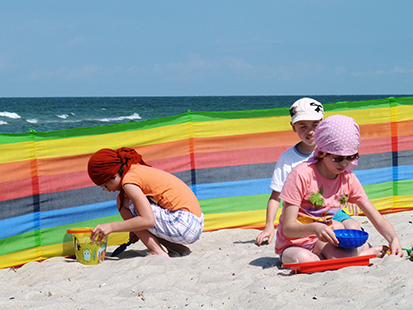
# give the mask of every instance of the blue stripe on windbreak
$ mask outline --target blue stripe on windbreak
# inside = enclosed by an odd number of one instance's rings
[[[398,175],[398,181],[402,181],[411,180],[413,179],[413,165],[402,165],[404,166],[393,167],[394,170],[398,169],[397,170],[397,174],[395,170],[395,175]]]
[[[404,181],[413,179],[413,165],[404,165],[406,166],[390,167],[380,168],[376,169],[362,170],[353,171],[358,178],[362,185],[368,185],[388,182],[397,181]]]
[[[110,216],[118,214],[118,211],[116,205],[116,201],[105,202],[87,205],[50,211],[40,212],[41,229],[59,226],[74,223],[91,220],[98,218]],[[3,227],[0,231],[0,239],[6,238],[28,232],[40,228],[32,226],[34,225],[33,217],[40,215],[37,213],[30,214],[12,218],[5,219],[0,221],[0,227]]]
[[[229,197],[243,196],[265,194],[270,194],[271,190],[269,187],[271,179],[257,179],[255,180],[249,180],[218,183],[200,184],[196,186],[197,197],[199,200],[216,198]]]
[[[196,185],[196,190],[198,200],[207,199],[254,195],[267,194],[271,193],[271,189],[268,188],[272,179],[256,179],[254,180],[248,180],[228,182],[200,184]],[[413,180],[413,167],[411,164],[410,166],[390,167],[376,169],[362,170],[354,171],[354,172],[362,185],[369,185],[397,181]],[[393,169],[398,169],[398,173],[393,173]],[[393,180],[393,176],[398,176],[398,180]]]
[[[359,170],[353,171],[353,172],[357,177],[362,185],[368,185],[380,183],[384,183],[393,181],[393,178],[392,167],[387,167],[383,168],[364,170]]]
[[[35,216],[38,216],[38,211],[37,213],[33,213],[17,217],[0,220],[0,239],[1,239],[17,235],[37,229],[39,227],[34,227],[34,225],[39,222],[34,220]]]

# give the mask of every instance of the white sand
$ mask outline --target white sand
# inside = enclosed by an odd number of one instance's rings
[[[294,275],[288,270],[282,269],[278,257],[274,252],[274,243],[259,247],[254,243],[259,230],[232,229],[204,233],[201,239],[191,247],[193,252],[188,256],[180,258],[144,257],[147,253],[141,242],[130,246],[118,259],[109,257],[115,246],[109,247],[105,261],[101,265],[89,266],[83,265],[74,260],[61,257],[49,259],[41,263],[31,262],[18,269],[0,269],[0,309],[167,309],[171,308],[184,309],[395,309],[407,309],[412,307],[413,277],[413,263],[406,257],[400,258],[393,255],[372,259],[372,266],[355,266],[333,271]],[[413,244],[413,210],[384,216],[393,224],[404,248],[411,248]],[[365,217],[355,217],[370,234],[369,242],[374,245],[387,244]]]

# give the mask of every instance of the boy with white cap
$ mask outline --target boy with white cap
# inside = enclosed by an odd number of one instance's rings
[[[291,124],[293,131],[297,133],[301,141],[291,148],[282,154],[277,162],[272,178],[270,186],[272,192],[267,205],[266,222],[265,228],[256,239],[257,244],[260,246],[265,238],[268,238],[268,245],[274,237],[274,221],[280,204],[280,200],[279,196],[285,181],[288,175],[298,164],[308,160],[311,157],[316,146],[314,138],[315,129],[322,120],[324,115],[323,105],[319,102],[311,98],[304,97],[294,102],[290,108]],[[333,219],[335,224],[335,229],[343,228],[356,229],[361,229],[359,224],[343,211],[339,211]]]

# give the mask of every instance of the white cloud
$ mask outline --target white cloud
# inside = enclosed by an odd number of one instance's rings
[[[392,74],[392,75],[397,74],[409,74],[413,73],[413,69],[404,68],[398,67],[400,66],[396,66],[394,67],[386,70],[382,69],[380,69],[372,71],[356,71],[351,74],[355,77],[367,76],[365,77],[378,77],[380,76]]]
[[[31,73],[28,78],[31,80],[40,81],[54,79],[67,80],[71,80],[81,78],[93,77],[98,75],[102,73],[103,69],[96,65],[90,64],[92,65],[86,65],[80,68],[71,69],[64,67],[62,67],[54,71],[36,70]]]

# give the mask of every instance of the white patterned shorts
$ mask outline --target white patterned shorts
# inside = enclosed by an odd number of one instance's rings
[[[185,210],[171,211],[163,208],[154,202],[149,201],[155,216],[155,226],[147,230],[152,233],[152,234],[162,239],[179,244],[192,244],[200,238],[204,225],[204,215],[202,214],[200,218],[190,212]],[[129,209],[134,216],[139,216],[139,215],[131,200],[129,202]]]

